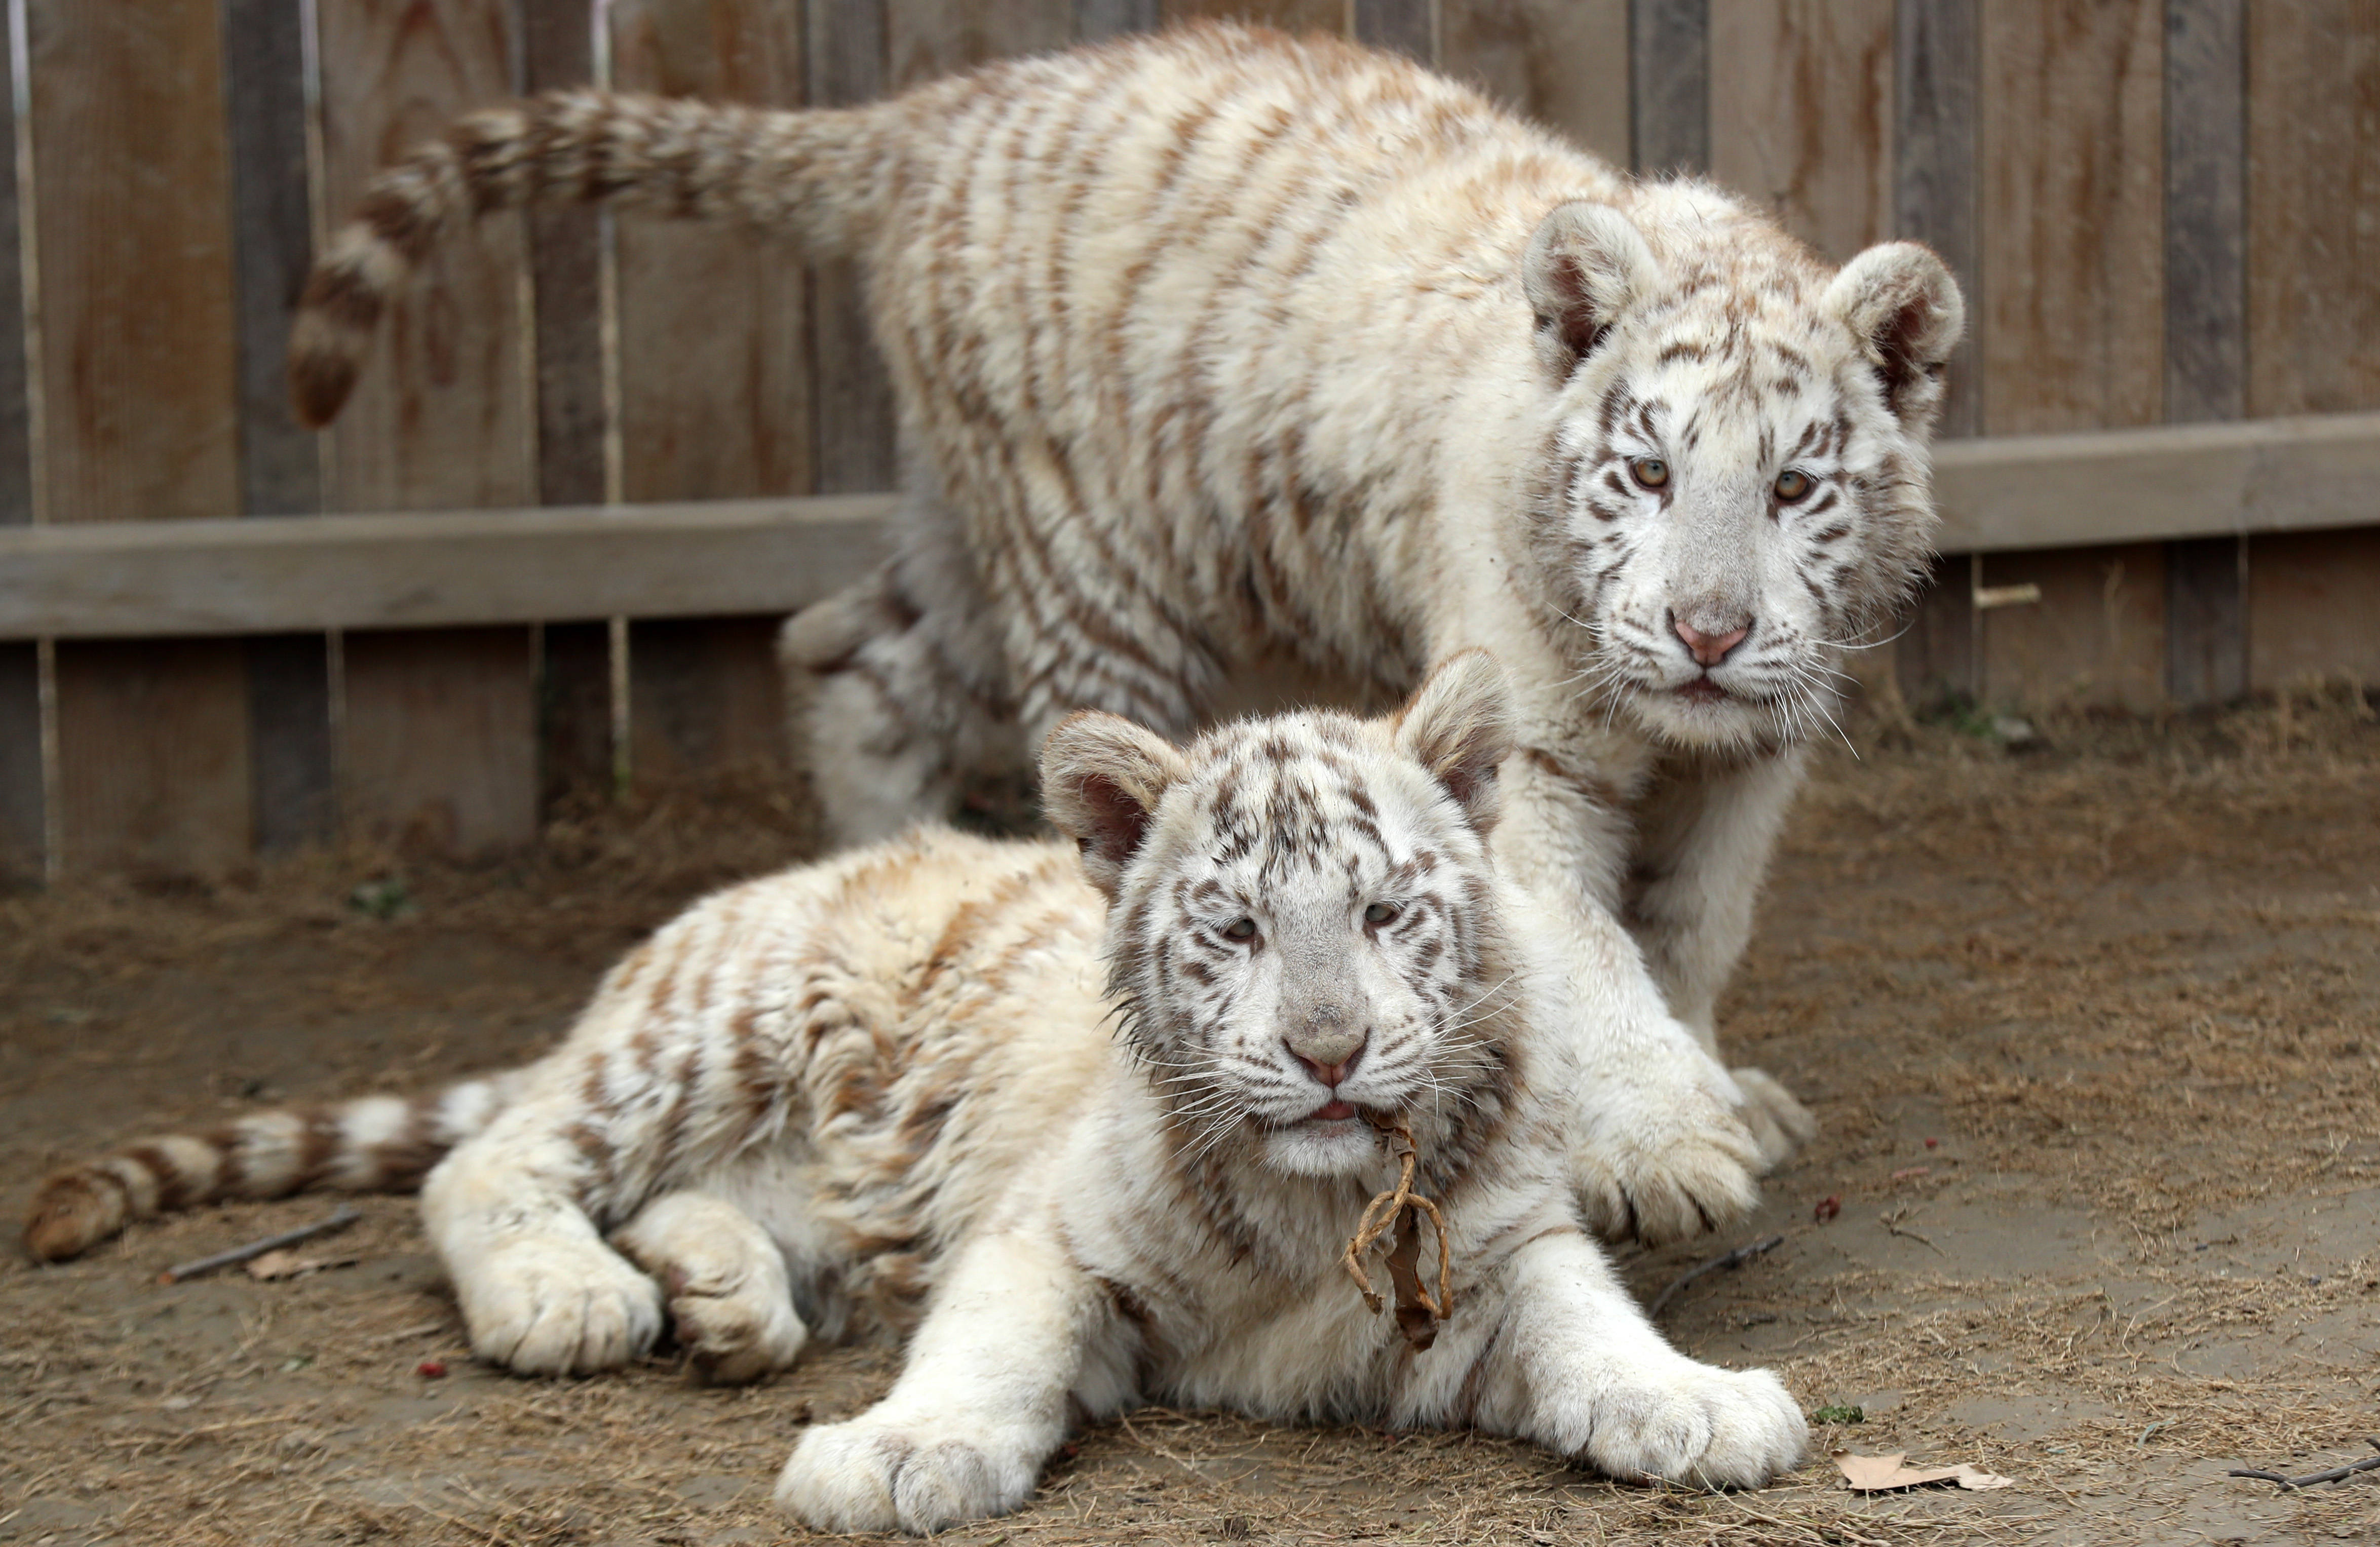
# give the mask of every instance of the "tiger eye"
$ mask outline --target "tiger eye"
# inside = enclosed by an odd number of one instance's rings
[[[1658,457],[1638,457],[1630,463],[1630,473],[1640,486],[1648,489],[1658,489],[1670,481],[1670,473],[1665,462]]]
[[[1386,902],[1375,902],[1366,907],[1362,915],[1367,924],[1377,925],[1388,924],[1397,918],[1401,912],[1397,905]]]
[[[1788,503],[1797,502],[1806,496],[1813,486],[1813,480],[1805,474],[1796,469],[1788,469],[1779,475],[1774,484],[1775,493],[1780,501]]]
[[[1252,918],[1241,917],[1226,926],[1221,932],[1226,938],[1240,942],[1250,940],[1257,932],[1257,926]]]

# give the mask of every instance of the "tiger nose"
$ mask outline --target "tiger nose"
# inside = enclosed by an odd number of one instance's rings
[[[1319,1082],[1333,1088],[1349,1076],[1368,1042],[1368,1030],[1361,1027],[1350,1028],[1339,1015],[1313,1016],[1304,1027],[1283,1038],[1288,1050]]]
[[[1696,662],[1706,668],[1719,665],[1730,651],[1749,635],[1751,624],[1750,620],[1724,633],[1707,633],[1696,628],[1685,619],[1678,618],[1673,621],[1674,631],[1684,643]]]

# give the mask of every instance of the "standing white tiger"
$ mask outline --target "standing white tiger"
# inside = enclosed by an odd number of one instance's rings
[[[1828,720],[1841,649],[1911,594],[1935,524],[1925,446],[1963,305],[1947,268],[1922,246],[1885,244],[1833,272],[1767,219],[1699,181],[1635,181],[1402,60],[1334,42],[1215,26],[992,66],[858,110],[781,113],[571,91],[475,116],[383,176],[315,270],[292,343],[293,389],[309,423],[337,412],[381,314],[441,232],[474,212],[542,199],[620,199],[676,215],[740,218],[793,231],[813,254],[856,257],[897,393],[908,484],[896,558],[872,583],[806,612],[787,632],[787,659],[815,677],[809,755],[835,836],[859,841],[947,809],[971,772],[1023,768],[1040,734],[1073,708],[1095,706],[1177,734],[1210,719],[1248,676],[1286,666],[1355,699],[1387,703],[1454,652],[1485,646],[1516,671],[1522,693],[1502,862],[1561,915],[1583,963],[1639,946],[1668,1004],[1715,1056],[1714,1005],[1740,953],[1807,734]],[[1774,1160],[1810,1119],[1775,1081],[1745,1070],[1746,1114]]]
[[[873,1409],[805,1432],[779,1480],[778,1500],[819,1529],[931,1530],[1018,1507],[1072,1421],[1156,1401],[1263,1416],[1478,1428],[1524,1437],[1616,1476],[1755,1486],[1799,1459],[1805,1424],[1775,1376],[1703,1366],[1670,1349],[1616,1278],[1573,1206],[1573,1092],[1609,1142],[1648,1127],[1724,1146],[1732,1125],[1714,1091],[1689,1114],[1625,1078],[1646,1055],[1604,1037],[1597,1006],[1570,1001],[1562,932],[1488,857],[1512,709],[1501,671],[1477,653],[1451,661],[1392,719],[1312,713],[1228,725],[1181,749],[1111,716],[1083,714],[1058,728],[1041,760],[1050,817],[1078,843],[994,842],[932,829],[726,891],[692,909],[617,966],[561,1048],[528,1068],[425,1097],[247,1118],[215,1136],[156,1139],[51,1178],[38,1193],[27,1241],[43,1258],[79,1252],[137,1214],[229,1194],[408,1184],[451,1145],[424,1185],[424,1214],[481,1356],[534,1373],[614,1367],[652,1346],[666,1312],[694,1359],[722,1379],[748,1379],[790,1364],[811,1333],[917,1324],[900,1380]],[[1448,1230],[1452,1303],[1429,1339],[1366,1309],[1337,1260],[1362,1208],[1397,1169],[1374,1123],[1404,1123]]]

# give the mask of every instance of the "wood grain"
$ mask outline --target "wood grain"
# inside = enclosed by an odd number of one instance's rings
[[[1063,48],[1073,42],[1075,25],[1074,0],[886,0],[885,18],[890,76],[887,90],[896,91],[996,59]]]
[[[347,705],[341,755],[347,831],[355,837],[450,855],[480,855],[525,842],[537,831],[538,777],[531,635],[526,628],[500,628],[347,634],[343,644]]]
[[[1694,174],[1708,171],[1710,150],[1709,0],[1631,0],[1630,35],[1633,163],[1638,171],[1650,175]]]
[[[228,121],[237,338],[239,476],[242,512],[257,517],[316,512],[322,498],[319,448],[315,435],[295,422],[284,377],[288,320],[311,250],[303,44],[299,10],[284,0],[224,0],[225,102]],[[246,650],[255,840],[260,852],[279,852],[329,840],[335,831],[336,809],[330,721],[327,639],[319,635],[277,635],[249,639]]]
[[[1995,434],[2148,424],[2163,417],[2163,0],[2120,0],[2082,7],[2053,0],[2001,0],[1985,8],[1981,39],[1984,296],[1980,310],[1985,425]]]
[[[541,207],[528,213],[528,242],[533,286],[537,435],[537,486],[541,504],[579,505],[601,502],[606,494],[604,443],[606,425],[601,312],[601,216],[591,207]],[[591,83],[595,78],[590,0],[520,0],[524,89],[533,92]]]
[[[41,282],[43,508],[51,522],[161,521],[234,509],[238,497],[234,299],[220,18],[214,0],[164,0],[136,7],[37,0],[28,6],[29,97]],[[215,867],[247,852],[251,827],[247,690],[241,649],[235,641],[61,646],[56,653],[58,815],[65,866]]]
[[[812,451],[816,492],[835,493],[889,489],[896,484],[892,403],[889,378],[873,341],[857,272],[846,260],[813,260],[808,289],[814,411]],[[886,0],[809,0],[805,56],[808,103],[822,106],[844,106],[877,99],[890,87]]]
[[[2380,7],[2362,0],[2303,0],[2298,4],[2250,6],[2248,12],[2248,412],[2257,416],[2380,408]]]
[[[1710,0],[1710,165],[1713,177],[1735,191],[1767,204],[1789,230],[1838,263],[1893,234],[1894,0]]]
[[[1480,88],[1503,105],[1550,127],[1610,163],[1624,167],[1632,163],[1628,35],[1629,0],[1441,0],[1439,29],[1442,70]]]
[[[2317,679],[2380,685],[2380,609],[2373,605],[2380,591],[2380,526],[2354,529],[2255,537],[2251,542],[2248,584],[2250,615],[2249,687],[2270,692]]]
[[[2143,712],[2155,708],[2165,695],[2163,544],[2133,544],[1985,556],[1982,582],[1988,588],[2034,583],[2042,589],[2040,602],[1989,609],[1982,614],[1983,697],[1987,703],[2035,709],[2068,707],[2110,707]]]
[[[331,438],[330,502],[334,509],[433,510],[532,503],[539,496],[534,357],[522,301],[528,254],[520,218],[500,213],[442,246],[382,323],[374,355]],[[525,840],[534,831],[537,765],[529,633],[522,628],[507,642],[478,634],[405,661],[405,642],[393,636],[347,647],[340,767],[343,826],[351,832],[447,834],[472,850],[496,839]],[[520,42],[510,0],[318,0],[325,199],[343,216],[374,172],[470,108],[517,93]]]
[[[757,617],[722,617],[650,622],[638,627],[631,659],[632,767],[639,789],[727,777],[783,777],[789,765],[783,692],[772,647],[783,617],[774,613]]]
[[[1356,41],[1372,47],[1402,53],[1427,66],[1435,63],[1437,51],[1436,22],[1433,0],[1351,0],[1351,32]]]
[[[1952,440],[1982,432],[1979,329],[1985,316],[1979,231],[1979,25],[1975,0],[1897,0],[1895,27],[1894,151],[1896,236],[1929,244],[1952,270],[1965,294],[1969,333],[1948,368],[1946,398],[1937,435]]]

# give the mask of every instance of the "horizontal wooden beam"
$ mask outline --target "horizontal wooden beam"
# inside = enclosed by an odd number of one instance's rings
[[[657,618],[789,612],[861,577],[884,557],[883,519],[895,502],[890,494],[607,507],[88,524],[0,529],[0,638],[193,635],[565,621],[612,617]]]
[[[1935,448],[1936,489],[1943,521],[1937,547],[1950,553],[2052,548],[2380,524],[2380,414],[2352,414],[2065,434],[1944,441]]]
[[[452,513],[87,524],[0,529],[0,638],[168,636],[791,611],[859,577],[882,558],[890,494],[820,498]],[[1943,552],[1996,551],[2380,524],[2380,413],[1942,442],[1936,450]]]

